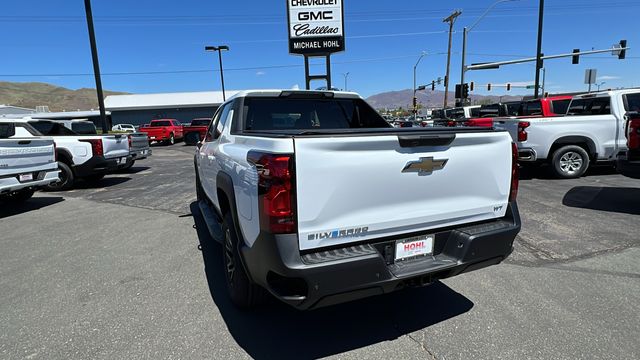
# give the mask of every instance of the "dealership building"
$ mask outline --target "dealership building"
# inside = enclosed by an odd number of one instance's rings
[[[105,107],[111,114],[111,125],[126,124],[140,125],[146,124],[155,119],[175,119],[182,123],[187,123],[196,118],[211,118],[216,110],[223,102],[222,91],[209,91],[203,92],[160,93],[154,94],[109,95],[105,100]],[[238,91],[226,91],[227,98],[233,96]]]

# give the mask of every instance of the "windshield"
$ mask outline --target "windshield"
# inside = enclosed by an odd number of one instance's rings
[[[264,97],[254,98],[248,98],[243,101],[246,115],[244,130],[278,130],[331,129],[368,128],[387,128],[391,127],[382,117],[364,101],[360,99],[324,99],[268,98]]]
[[[169,121],[152,121],[149,126],[150,127],[158,127],[171,126],[171,122]]]
[[[195,119],[191,121],[191,126],[208,126],[211,120],[209,119]]]
[[[67,128],[63,125],[55,122],[43,121],[31,121],[28,123],[44,135],[49,136],[71,136],[78,134]]]

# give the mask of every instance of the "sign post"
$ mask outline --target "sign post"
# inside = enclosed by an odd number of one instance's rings
[[[596,81],[597,69],[586,69],[585,72],[585,84],[588,84],[589,86],[588,92],[590,93],[591,91],[591,85],[596,83]]]
[[[311,80],[325,79],[327,83],[327,89],[331,89],[331,72],[330,57],[332,53],[340,52],[345,50],[344,23],[344,13],[343,0],[287,0],[288,31],[289,37],[289,53],[304,56],[306,89],[309,90]],[[313,57],[324,57],[326,62],[326,73],[322,75],[310,75],[309,60]]]

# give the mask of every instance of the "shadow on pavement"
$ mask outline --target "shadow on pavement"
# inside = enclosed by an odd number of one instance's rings
[[[191,208],[202,251],[206,275],[211,295],[235,341],[252,357],[258,359],[272,358],[277,359],[303,359],[318,358],[346,352],[381,342],[395,339],[465,313],[473,307],[473,302],[440,282],[422,288],[405,290],[389,294],[306,312],[300,312],[275,300],[256,311],[244,312],[235,308],[228,297],[223,271],[221,246],[211,238],[196,203],[192,203]]]
[[[0,202],[0,219],[9,217],[21,214],[32,211],[38,210],[51,205],[64,201],[64,198],[60,197],[53,197],[43,196],[41,197],[35,197],[30,199],[23,203],[19,204],[15,204]]]
[[[146,166],[135,166],[135,165],[128,169],[123,169],[116,172],[116,173],[121,174],[136,174],[143,171],[150,169],[150,167]]]
[[[520,180],[530,180],[534,179],[563,181],[566,179],[560,179],[555,176],[549,166],[545,164],[536,165],[532,164],[528,164],[520,167]],[[583,176],[587,177],[616,175],[618,174],[616,170],[613,166],[599,165],[599,166],[591,166]]]
[[[132,180],[130,177],[111,177],[110,178],[108,174],[106,177],[98,181],[86,181],[81,179],[75,184],[73,189],[77,190],[90,189],[102,188],[106,188],[119,185]]]
[[[640,215],[640,188],[604,187],[579,186],[573,188],[566,193],[563,199],[563,203],[565,206],[595,210]]]

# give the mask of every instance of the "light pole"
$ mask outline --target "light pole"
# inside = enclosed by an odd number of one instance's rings
[[[449,36],[447,57],[447,61],[445,79],[445,85],[444,104],[443,108],[447,109],[448,103],[448,94],[450,78],[450,66],[451,54],[452,38],[453,28],[456,18],[462,14],[461,11],[456,11],[442,21],[449,24]]]
[[[423,57],[427,55],[427,51],[423,51],[417,61],[413,68],[413,96],[412,100],[414,116],[414,121],[417,117],[417,105],[416,90],[417,92],[416,86],[417,86],[416,82],[416,78],[417,68],[419,64]]]
[[[600,87],[605,84],[607,83],[603,81],[604,82],[602,82],[598,84],[594,84],[596,85],[598,90],[597,89],[598,93],[600,91]]]
[[[223,101],[226,101],[226,98],[223,71],[222,56],[221,54],[223,50],[229,51],[229,47],[225,45],[220,45],[222,46],[205,46],[205,51],[217,51],[219,56],[219,59],[220,73],[222,89]]]
[[[102,129],[104,134],[108,133],[110,129],[107,122],[101,78],[100,72],[99,61],[96,42],[94,28],[93,19],[90,0],[85,0],[85,6],[86,18],[88,29],[92,58],[98,101]]]
[[[344,79],[344,91],[348,91],[347,82],[348,77],[350,73],[351,72],[345,72],[347,73],[343,73]]]
[[[465,83],[466,63],[465,65],[466,57],[466,53],[467,35],[494,7],[501,3],[507,2],[520,1],[518,0],[498,0],[488,7],[485,11],[475,22],[475,23],[468,28],[466,26],[463,30],[463,38],[462,55],[461,68],[462,66],[461,75],[461,83],[460,81],[461,87]]]

